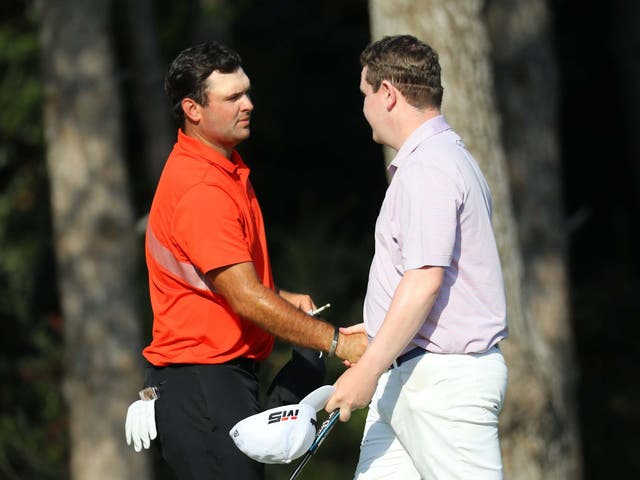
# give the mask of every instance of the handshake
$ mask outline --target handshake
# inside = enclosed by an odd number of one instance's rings
[[[158,397],[158,393],[156,387],[148,387],[139,392],[140,399],[132,403],[128,408],[125,423],[125,430],[127,445],[133,444],[136,452],[140,452],[142,448],[148,449],[152,440],[157,437],[157,432],[155,418],[155,402]]]

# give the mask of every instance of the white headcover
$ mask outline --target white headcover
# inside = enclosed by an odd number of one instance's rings
[[[262,463],[288,463],[304,454],[312,444],[316,434],[316,413],[323,408],[335,389],[332,385],[325,385],[315,390],[301,400],[299,404],[289,405],[273,408],[246,418],[235,425],[229,433],[238,448],[249,457]]]

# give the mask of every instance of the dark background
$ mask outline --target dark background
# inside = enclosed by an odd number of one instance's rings
[[[302,2],[293,0],[254,1],[238,0],[229,14],[228,42],[239,51],[252,82],[253,115],[251,139],[239,148],[252,170],[252,180],[263,207],[277,282],[283,287],[310,291],[318,304],[333,303],[327,318],[336,323],[348,323],[359,315],[373,243],[372,230],[386,184],[381,148],[374,144],[361,111],[358,54],[369,41],[367,1],[359,0]],[[553,43],[560,75],[559,117],[566,224],[569,233],[570,312],[579,366],[578,402],[586,479],[639,477],[638,445],[640,390],[638,336],[640,332],[638,226],[640,203],[640,162],[638,145],[640,64],[640,1],[555,0],[549,2],[554,28]],[[42,97],[38,90],[37,26],[24,2],[8,1],[0,7],[0,239],[0,319],[7,333],[0,338],[0,467],[9,464],[29,478],[63,478],[56,472],[64,472],[66,430],[64,408],[59,388],[62,341],[56,289],[40,109]],[[188,27],[196,20],[195,2],[156,1],[162,51],[166,64],[193,39]],[[136,127],[128,124],[130,168],[137,211],[142,216],[150,204],[153,186],[146,182],[135,147]],[[320,453],[352,459],[358,449],[337,451],[328,441]],[[120,70],[123,92],[131,86],[125,65]],[[29,458],[45,444],[39,468]],[[124,111],[129,119],[134,107],[129,103]],[[125,52],[119,51],[122,65],[126,64]]]
[[[549,3],[554,25],[554,45],[560,81],[559,123],[566,224],[569,233],[570,317],[575,337],[579,371],[578,402],[586,479],[640,475],[637,434],[640,425],[639,336],[640,257],[637,246],[640,193],[638,132],[640,48],[640,2],[620,0],[610,2],[558,0]],[[334,225],[326,240],[337,234],[370,249],[369,237],[385,185],[382,154],[370,138],[370,131],[361,113],[358,54],[370,39],[365,2],[347,2],[339,7],[333,2],[316,2],[313,16],[305,3],[281,0],[245,11],[238,18],[236,44],[254,81],[255,119],[252,140],[245,147],[268,220],[273,229],[289,234],[309,228],[322,218],[333,218]],[[275,253],[282,263],[280,236],[275,235]],[[288,185],[286,196],[279,196],[274,185]],[[354,285],[353,294],[361,297],[363,283]],[[261,162],[266,152],[270,159],[268,165]]]
[[[572,230],[569,253],[571,296],[571,313],[580,370],[578,395],[582,436],[585,478],[629,478],[640,473],[637,435],[640,419],[637,407],[640,403],[638,340],[640,313],[638,298],[640,291],[640,257],[637,249],[640,188],[638,146],[638,72],[640,65],[640,2],[619,0],[611,2],[581,1],[554,1],[557,58],[561,76],[561,136],[565,197],[568,225]]]

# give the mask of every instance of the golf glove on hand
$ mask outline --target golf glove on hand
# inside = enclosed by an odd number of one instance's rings
[[[125,429],[127,445],[129,445],[133,442],[134,448],[136,452],[140,452],[143,448],[148,449],[152,440],[156,438],[157,434],[155,419],[155,399],[150,400],[138,400],[132,403],[128,409],[125,424]]]

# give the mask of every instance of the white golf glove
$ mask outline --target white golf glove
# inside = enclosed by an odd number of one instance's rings
[[[148,449],[152,440],[157,437],[157,433],[155,419],[155,398],[148,400],[138,400],[132,403],[128,409],[125,424],[125,429],[127,445],[129,445],[133,442],[134,448],[136,452],[140,452],[143,448]]]

